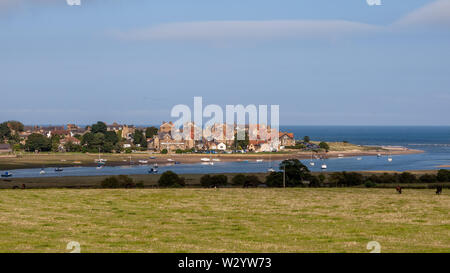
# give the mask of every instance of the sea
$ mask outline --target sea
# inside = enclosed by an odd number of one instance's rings
[[[358,157],[334,158],[323,160],[316,160],[315,166],[311,166],[309,159],[302,162],[309,167],[311,171],[325,171],[329,172],[342,171],[399,171],[422,170],[435,170],[443,168],[439,166],[450,165],[450,126],[280,126],[281,131],[293,132],[297,139],[301,139],[305,136],[309,136],[311,140],[335,142],[340,141],[347,141],[354,144],[363,145],[386,146],[400,146],[412,149],[424,150],[421,154],[392,155],[392,162],[388,161],[387,157],[368,156]],[[253,160],[237,162],[214,162],[213,166],[200,164],[168,164],[159,166],[159,173],[170,170],[180,174],[246,173],[267,172],[268,168],[278,169],[280,161],[268,161],[258,162]],[[148,174],[149,166],[141,165],[118,167],[106,166],[101,169],[93,167],[66,167],[63,172],[56,172],[51,168],[47,168],[44,175],[39,175],[40,169],[28,169],[12,170],[13,177],[32,177],[79,176]],[[321,169],[322,164],[328,165],[326,170]]]

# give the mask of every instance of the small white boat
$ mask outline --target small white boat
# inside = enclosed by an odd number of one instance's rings
[[[47,174],[46,173],[44,169],[43,169],[41,169],[40,174],[41,175]]]
[[[315,166],[315,163],[313,162],[308,163],[312,166]]]
[[[213,160],[213,161],[218,162],[222,161],[221,160],[217,158],[216,158],[214,159]]]
[[[322,170],[327,169],[327,165],[326,164],[322,164],[321,169],[324,169]]]
[[[259,163],[265,161],[262,159],[258,159],[255,161]]]
[[[175,160],[169,158],[168,160],[167,158],[167,161],[172,162]]]
[[[148,162],[148,160],[139,160],[138,162],[141,164],[147,164]]]
[[[388,159],[388,162],[392,162],[393,160],[392,156],[391,158],[390,156]]]
[[[342,154],[340,154],[339,153],[338,158],[343,158],[345,156]]]
[[[381,154],[377,154],[377,157],[380,158],[381,156]]]
[[[208,158],[201,158],[201,161],[205,162],[209,162],[211,160]]]
[[[363,159],[362,157],[358,157],[357,160],[359,161]]]
[[[270,168],[269,167],[268,172],[274,172],[276,171],[272,168]]]
[[[209,162],[209,165],[212,165],[210,166],[214,165],[214,162]]]

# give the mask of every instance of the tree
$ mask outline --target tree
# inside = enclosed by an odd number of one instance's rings
[[[17,121],[8,121],[7,124],[10,129],[16,132],[23,132],[24,128],[24,126],[21,122]]]
[[[64,149],[68,152],[81,152],[82,150],[82,149],[81,145],[78,145],[73,143],[69,141],[70,142],[68,142],[64,145]]]
[[[287,159],[289,160],[285,160],[280,163],[280,170],[283,171],[285,170],[286,174],[286,186],[293,186],[300,185],[303,180],[308,180],[311,178],[311,174],[308,168],[297,159]]]
[[[244,140],[238,140],[238,135],[237,131],[234,137],[234,146],[239,148],[240,149],[246,149],[248,147],[249,143],[249,135],[247,131],[246,130]]]
[[[439,169],[437,176],[437,180],[440,182],[450,182],[450,170],[441,169],[440,171]]]
[[[157,128],[152,126],[153,127],[147,127],[145,132],[146,138],[151,138],[158,133],[158,129]]]
[[[104,135],[107,131],[107,126],[104,122],[98,121],[97,123],[92,125],[91,130],[92,133],[94,134],[99,133],[103,133]]]
[[[110,143],[113,145],[117,144],[119,141],[119,139],[116,133],[112,131],[107,131],[105,134],[105,142]]]
[[[175,173],[171,171],[165,171],[161,176],[158,181],[158,185],[161,187],[184,187],[185,185],[185,183],[184,178],[180,177]]]
[[[305,143],[309,143],[310,141],[310,137],[308,136],[304,136],[303,140]]]
[[[142,130],[135,130],[132,137],[133,137],[133,142],[136,146],[138,144],[142,147],[147,147],[147,143],[146,138]]]
[[[8,125],[7,122],[4,122],[0,124],[0,142],[2,142],[6,139],[8,139],[11,135],[11,130]]]
[[[327,143],[322,141],[322,142],[319,143],[319,147],[322,149],[323,149],[327,152],[328,152],[330,148],[328,144]]]
[[[43,135],[34,133],[27,137],[28,138],[25,145],[25,148],[30,151],[51,151],[52,147],[52,143],[50,139]]]

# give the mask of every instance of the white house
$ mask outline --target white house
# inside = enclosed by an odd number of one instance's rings
[[[219,143],[217,146],[217,150],[225,151],[226,149],[226,145],[223,143]]]

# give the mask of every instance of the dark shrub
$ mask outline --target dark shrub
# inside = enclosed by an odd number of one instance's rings
[[[368,180],[364,183],[365,187],[370,188],[376,187],[376,184],[370,180]]]
[[[246,180],[246,176],[242,174],[237,174],[239,175],[235,175],[232,179],[232,185],[239,186],[243,186],[245,184]]]
[[[167,149],[163,149],[162,151],[161,149],[161,154],[167,154],[168,152],[168,150]]]
[[[175,173],[171,171],[165,171],[161,176],[158,181],[158,185],[161,187],[184,187],[185,185],[185,183],[184,178],[180,177]]]
[[[433,183],[437,182],[437,176],[435,175],[429,174],[425,174],[420,177],[420,181],[424,183]]]
[[[116,177],[114,176],[109,177],[105,179],[101,182],[101,187],[104,188],[133,188],[136,186],[133,182],[133,179],[125,175],[120,175]]]
[[[440,182],[450,182],[450,170],[441,169],[440,171],[439,169],[437,176],[437,180]]]
[[[144,188],[144,183],[141,181],[136,183],[136,188]]]
[[[266,185],[269,187],[282,187],[283,185],[283,172],[272,172],[267,176],[266,177]]]
[[[416,183],[417,181],[417,180],[416,176],[408,172],[404,172],[398,176],[398,182],[401,183]]]
[[[119,183],[119,187],[124,188],[134,188],[135,186],[133,179],[125,175],[119,175],[118,177]]]
[[[317,176],[311,176],[310,181],[310,182],[309,186],[312,187],[320,187],[321,185],[321,178],[320,178]]]
[[[344,172],[340,173],[333,173],[329,176],[333,182],[339,186],[354,186],[361,185],[364,183],[364,179],[363,175],[358,173],[353,172],[347,173],[348,172]]]
[[[203,187],[214,187],[223,186],[227,184],[227,180],[228,180],[227,176],[223,175],[215,175],[213,176],[209,175],[205,175],[201,177],[200,182]]]
[[[111,177],[104,179],[101,183],[101,187],[104,188],[118,188],[119,186],[119,180],[115,177]]]
[[[261,183],[261,182],[257,176],[253,175],[249,175],[245,177],[245,180],[244,187],[258,187]]]
[[[376,175],[371,176],[370,180],[377,184],[389,184],[398,183],[398,175],[394,174],[395,175],[391,174],[385,173],[377,177]]]

